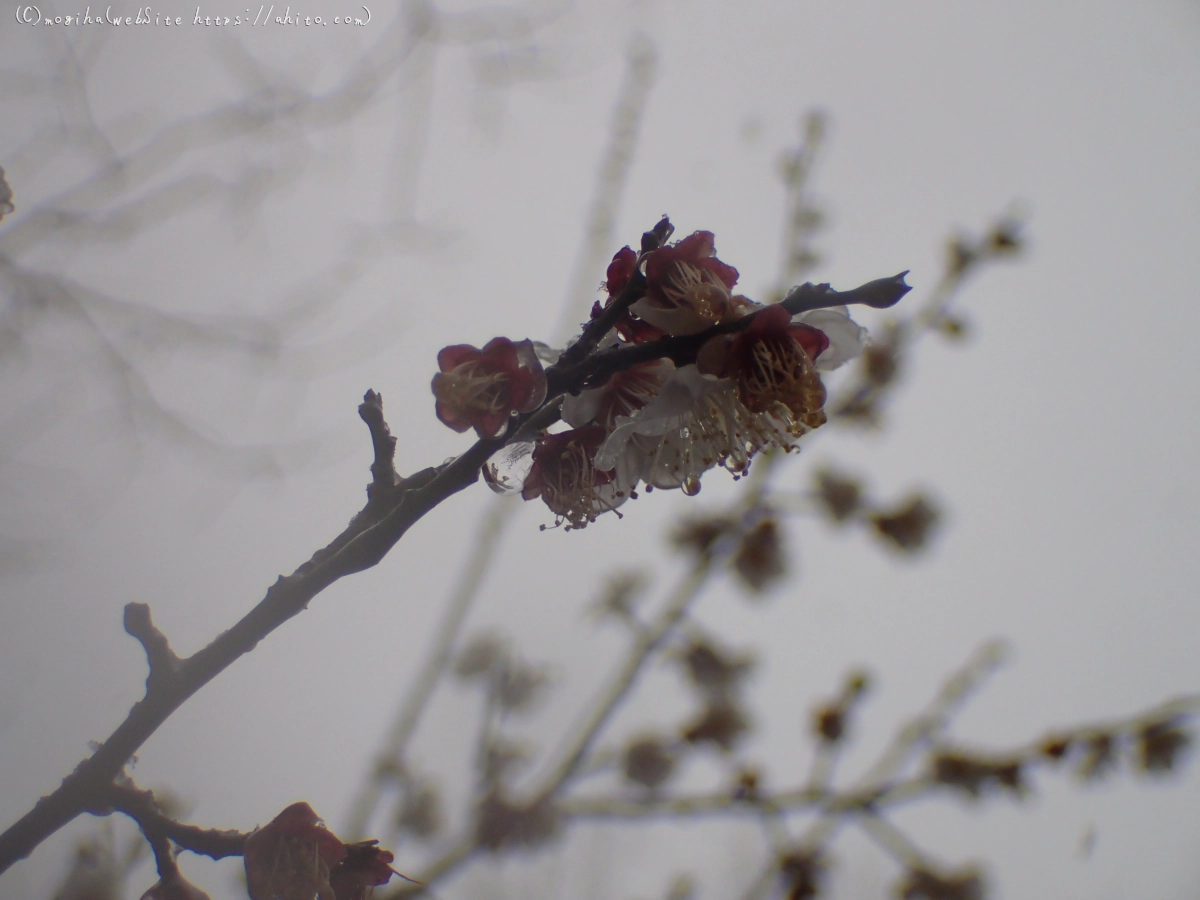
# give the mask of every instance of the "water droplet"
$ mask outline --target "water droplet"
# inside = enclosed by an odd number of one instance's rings
[[[502,494],[511,493],[522,489],[532,464],[533,443],[519,442],[504,447],[490,458],[483,468],[484,480],[493,491]]]
[[[685,440],[691,438],[691,433],[688,427],[684,426],[679,429],[679,434],[680,438]]]
[[[699,479],[693,476],[688,476],[683,481],[681,487],[684,494],[688,496],[695,496],[701,491],[701,483]]]

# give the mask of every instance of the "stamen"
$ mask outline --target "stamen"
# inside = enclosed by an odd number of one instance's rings
[[[739,392],[743,401],[752,411],[765,412],[777,405],[784,407],[797,426],[804,425],[806,430],[817,427],[826,420],[822,411],[825,397],[824,388],[807,355],[797,342],[789,338],[785,340],[762,339],[752,346],[750,363],[739,379]]]
[[[484,410],[494,412],[506,407],[505,386],[508,380],[508,374],[504,372],[487,373],[479,361],[474,360],[459,365],[439,379],[438,391],[445,402],[459,409]]]
[[[606,473],[598,473],[593,464],[592,456],[580,442],[571,439],[555,459],[548,459],[543,469],[542,497],[549,509],[556,514],[556,526],[565,521],[569,523],[568,528],[582,528],[595,520],[599,513],[616,510],[616,506],[598,489],[609,483]]]
[[[662,285],[663,296],[676,308],[692,311],[707,321],[716,322],[724,318],[728,311],[730,296],[728,289],[708,271],[682,262],[677,262],[671,278]]]

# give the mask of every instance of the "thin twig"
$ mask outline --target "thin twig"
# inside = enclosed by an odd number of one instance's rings
[[[40,799],[33,809],[0,836],[0,873],[27,855],[44,839],[103,798],[109,785],[141,745],[186,700],[283,623],[303,610],[316,595],[340,578],[376,565],[415,522],[440,502],[474,482],[483,463],[498,446],[498,441],[480,441],[454,461],[436,470],[427,470],[408,480],[417,484],[400,491],[392,508],[381,517],[365,508],[333,542],[288,576],[281,576],[262,599],[243,619],[192,656],[180,661],[175,672],[149,678],[146,695],[102,745],[70,774],[54,792]],[[136,603],[128,615],[137,631],[144,631]],[[158,638],[144,633],[152,648]]]
[[[979,649],[962,668],[948,678],[926,710],[905,724],[897,733],[892,742],[884,751],[874,766],[858,782],[869,790],[871,786],[881,786],[901,772],[909,762],[913,754],[937,738],[972,692],[978,689],[1002,662],[1006,650],[1001,642],[989,642]]]
[[[450,660],[454,645],[498,547],[506,525],[512,518],[518,507],[514,497],[498,497],[491,501],[478,530],[462,575],[451,596],[433,639],[430,651],[399,711],[369,777],[352,804],[347,832],[352,840],[361,839],[381,799],[381,789],[399,763]]]
[[[661,612],[651,625],[635,634],[634,642],[618,672],[568,739],[559,761],[544,778],[538,796],[548,796],[560,792],[570,778],[580,771],[600,731],[627,695],[648,660],[683,619],[713,570],[714,560],[709,554],[699,554],[692,568],[670,596]],[[769,452],[762,455],[751,471],[745,492],[738,505],[743,512],[756,507],[766,487],[767,480],[780,454]]]

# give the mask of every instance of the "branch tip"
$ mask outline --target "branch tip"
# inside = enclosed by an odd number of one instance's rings
[[[181,660],[171,647],[168,638],[153,624],[149,604],[132,602],[126,605],[124,609],[123,622],[126,632],[141,643],[146,654],[149,670],[147,681],[147,692],[164,679],[176,674]]]
[[[382,395],[368,389],[358,409],[360,417],[368,427],[371,437],[374,454],[374,460],[370,468],[372,476],[372,483],[367,494],[371,498],[381,490],[389,490],[401,481],[394,467],[394,458],[397,439],[392,435],[384,416]]]
[[[813,310],[846,305],[863,305],[877,309],[885,309],[894,306],[912,289],[904,280],[910,270],[906,270],[894,276],[878,279],[846,291],[836,291],[827,283],[818,284],[806,283],[792,288],[781,303],[793,315]]]

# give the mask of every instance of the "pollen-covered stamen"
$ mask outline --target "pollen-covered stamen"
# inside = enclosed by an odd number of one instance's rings
[[[738,374],[739,398],[752,412],[766,412],[776,403],[782,404],[795,420],[811,428],[819,427],[825,420],[822,411],[826,395],[822,382],[805,350],[791,336],[780,339],[767,338],[756,341],[750,349],[749,362]]]
[[[717,323],[738,317],[742,312],[731,292],[738,280],[738,270],[716,258],[712,232],[697,232],[677,243],[655,250],[645,256],[646,295],[631,305],[630,312],[641,320],[671,335],[686,335],[698,333]]]
[[[595,507],[603,505],[596,488],[596,471],[585,448],[576,441],[571,441],[558,453],[555,462],[546,464],[542,495],[548,507],[557,515],[575,527],[582,527],[595,519]]]
[[[595,468],[595,453],[605,436],[605,430],[597,425],[544,436],[533,452],[533,464],[521,494],[526,501],[540,496],[556,517],[556,525],[568,522],[568,528],[583,528],[603,512],[613,511],[625,500],[625,493],[618,488],[614,474]]]
[[[511,378],[507,372],[489,372],[479,360],[472,360],[461,364],[449,372],[435,374],[433,381],[433,391],[438,399],[459,409],[487,413],[495,413],[507,409],[509,402],[507,386]]]
[[[650,363],[640,364],[613,376],[603,390],[594,422],[611,431],[617,417],[630,415],[634,411],[642,408],[656,396],[661,387],[663,380],[674,367],[660,359]]]
[[[821,331],[805,324],[792,324],[787,311],[777,306],[772,306],[758,314],[749,328],[722,347],[715,347],[708,360],[709,365],[718,365],[722,373],[735,380],[739,400],[752,413],[766,413],[786,421],[790,430],[797,435],[824,423],[825,390],[813,361],[829,347],[829,340]]]
[[[481,438],[491,438],[503,433],[513,412],[523,413],[535,410],[545,397],[546,387],[545,374],[532,343],[528,340],[517,342],[497,336],[481,349],[468,345],[454,345],[443,348],[438,355],[439,372],[432,379],[432,389],[437,401],[436,412],[442,422],[460,433],[474,427]]]
[[[716,323],[724,320],[729,315],[731,294],[729,290],[712,272],[678,260],[675,265],[671,277],[661,285],[662,296],[676,308],[693,312],[707,322]]]

